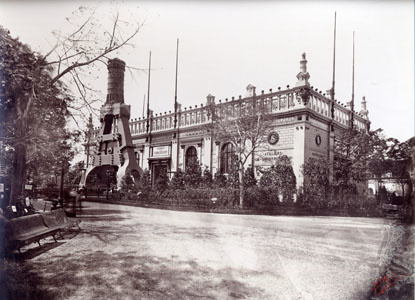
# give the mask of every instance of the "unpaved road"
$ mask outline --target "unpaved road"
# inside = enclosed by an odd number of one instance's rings
[[[24,260],[39,283],[37,288],[43,290],[48,297],[59,299],[290,299],[368,299],[393,241],[392,221],[369,218],[261,216],[213,214],[162,210],[87,202],[80,215],[82,231],[76,235],[70,235],[45,251],[33,255],[35,248],[27,250],[29,257]]]

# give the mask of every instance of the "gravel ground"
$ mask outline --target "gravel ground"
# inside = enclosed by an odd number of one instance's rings
[[[401,244],[412,236],[405,233],[404,227],[396,225],[390,220],[370,218],[264,216],[213,214],[162,210],[97,203],[85,203],[80,216],[82,230],[77,233],[69,233],[57,243],[47,239],[43,241],[44,246],[40,249],[35,245],[26,247],[24,256],[16,260],[6,259],[2,265],[6,275],[3,279],[9,290],[10,299],[242,299],[392,299],[388,290],[381,295],[374,294],[374,287],[379,276],[391,270],[389,266],[393,263],[403,266],[408,275],[394,286],[398,287],[408,281],[413,284],[413,257],[408,261],[408,255],[413,255],[413,239],[405,251]]]

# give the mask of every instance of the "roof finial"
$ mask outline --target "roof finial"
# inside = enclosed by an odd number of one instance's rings
[[[360,113],[363,117],[364,118],[368,120],[369,119],[368,116],[369,110],[368,112],[366,104],[367,102],[364,95],[362,98],[361,105],[361,109]]]
[[[306,52],[302,53],[302,59],[300,62],[300,71],[296,76],[298,80],[296,84],[296,86],[310,85],[309,84],[308,79],[311,77],[307,71],[307,67]]]

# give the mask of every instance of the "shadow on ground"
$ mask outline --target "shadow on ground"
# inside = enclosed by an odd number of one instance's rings
[[[0,257],[0,299],[4,300],[47,299],[54,299],[54,295],[47,290],[40,287],[45,285],[44,284],[41,271],[37,269],[34,266],[31,260],[65,244],[67,240],[74,238],[80,232],[77,230],[66,230],[56,243],[52,238],[40,240],[41,246],[39,247],[36,243],[22,248],[22,254],[15,251],[9,253],[4,257]],[[47,282],[46,284],[53,283],[53,279],[51,282]]]
[[[42,282],[42,280],[39,272],[33,268],[30,260],[64,244],[64,241],[60,241],[56,242],[43,242],[41,247],[35,246],[25,250],[24,248],[22,253],[15,252],[10,253],[5,257],[1,258],[0,267],[0,299],[4,300],[47,299],[53,299],[53,295],[47,290],[40,289],[39,286]]]
[[[133,252],[117,252],[113,254],[107,254],[99,250],[87,255],[77,252],[70,256],[55,256],[48,261],[32,262],[30,269],[26,264],[21,264],[16,274],[12,263],[5,268],[6,278],[6,296],[0,299],[66,299],[70,298],[99,299],[244,299],[261,298],[262,291],[234,279],[232,274],[236,270],[227,269],[215,270],[200,265],[194,261],[184,261],[173,258],[169,259],[149,256],[139,256]]]
[[[129,219],[129,218],[124,216],[128,214],[128,212],[126,211],[121,210],[101,209],[83,209],[77,211],[77,218],[81,220],[91,221],[96,222],[102,221],[109,222],[117,222]]]
[[[116,215],[125,214],[129,212],[127,211],[120,210],[106,209],[81,209],[83,210],[77,213],[77,217],[81,217],[85,215],[89,216],[93,216],[112,215]]]
[[[3,259],[2,257],[0,264],[0,299],[7,300],[16,300],[49,299],[53,299],[54,295],[47,290],[39,288],[39,284],[41,284],[42,280],[38,272],[31,268],[27,263],[10,259]]]

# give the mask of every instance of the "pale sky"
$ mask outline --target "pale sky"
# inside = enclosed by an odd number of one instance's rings
[[[324,92],[331,87],[332,75],[333,32],[334,12],[337,11],[336,98],[343,103],[351,99],[352,73],[352,35],[355,30],[355,108],[359,111],[362,95],[366,97],[372,129],[383,128],[387,137],[391,136],[403,141],[414,135],[414,1],[332,1],[306,1],[266,1],[220,2],[212,1],[192,2],[160,1],[156,2],[126,1],[120,3],[121,13],[133,13],[141,23],[145,19],[145,24],[133,41],[136,47],[123,49],[117,56],[130,66],[147,69],[149,51],[152,50],[152,62],[150,107],[157,113],[173,110],[174,96],[176,38],[180,38],[178,90],[178,100],[185,107],[206,103],[206,96],[210,93],[223,100],[245,94],[245,88],[250,83],[257,87],[257,92],[295,84],[302,52],[306,52],[311,84]],[[52,29],[65,29],[65,19],[81,4],[85,6],[88,2],[69,2],[35,1],[10,2],[0,1],[0,24],[11,30],[11,35],[32,46],[34,50],[46,53],[53,42]],[[137,118],[142,116],[143,97],[147,92],[147,72],[141,71],[132,76],[126,71],[125,92],[125,103],[132,105],[131,118]],[[94,83],[95,88],[102,90],[102,99],[105,100],[107,74],[105,69],[100,69],[101,78]],[[106,9],[110,7],[109,2],[104,1],[90,4]]]

